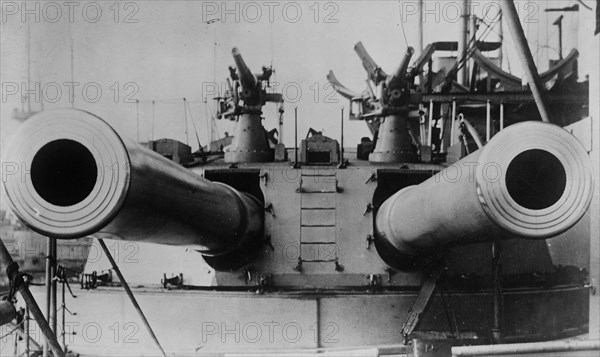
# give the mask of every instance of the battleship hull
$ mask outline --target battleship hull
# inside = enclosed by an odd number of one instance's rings
[[[254,353],[279,353],[283,351],[314,352],[319,349],[334,351],[363,351],[365,355],[408,354],[411,348],[398,343],[400,329],[417,297],[416,291],[306,293],[298,292],[258,294],[254,292],[227,292],[184,290],[164,290],[156,288],[136,289],[136,296],[167,353],[179,355],[216,355]],[[156,355],[157,351],[122,289],[104,287],[91,291],[75,289],[76,299],[67,298],[67,307],[78,315],[66,317],[66,341],[70,350],[83,355]],[[504,291],[504,330],[505,342],[525,342],[567,338],[587,332],[589,289],[585,287],[563,286],[552,288],[530,288],[508,289]],[[420,339],[467,341],[471,344],[490,343],[489,327],[492,323],[492,291],[469,292],[448,290],[433,299],[419,329]],[[43,304],[45,289],[37,287],[32,290],[39,304]],[[40,332],[33,327],[31,337],[40,339]],[[11,345],[12,340],[5,338],[3,345]]]

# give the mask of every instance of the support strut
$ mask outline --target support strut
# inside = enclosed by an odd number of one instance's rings
[[[533,96],[541,117],[544,122],[549,122],[553,123],[549,110],[548,102],[545,93],[545,88],[539,75],[535,64],[522,27],[513,0],[501,0],[500,3],[502,13],[511,33],[517,48],[517,53],[526,76]]]
[[[155,343],[160,350],[162,355],[165,357],[167,356],[150,325],[139,305],[125,279],[107,247],[102,238],[98,240],[104,252],[107,256],[113,269],[117,275],[122,285],[128,296],[135,308]]]
[[[438,280],[445,269],[444,265],[440,262],[435,262],[433,267],[427,274],[416,299],[401,330],[404,345],[408,344],[410,337],[420,322],[422,314],[430,303],[434,295]]]

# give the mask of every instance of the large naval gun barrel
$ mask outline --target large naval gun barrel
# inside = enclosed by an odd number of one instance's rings
[[[403,85],[404,80],[407,75],[407,70],[411,59],[414,53],[414,48],[409,46],[406,51],[405,55],[403,56],[402,60],[396,70],[393,74],[388,76],[386,80],[386,84],[390,89],[394,89]]]
[[[243,88],[251,90],[255,88],[257,84],[257,78],[250,70],[243,59],[240,52],[236,46],[232,50],[232,54],[237,68],[239,73],[240,82]]]
[[[542,122],[526,122],[513,125],[498,133],[487,145],[437,174],[419,185],[406,187],[390,197],[379,208],[375,223],[377,250],[386,262],[397,267],[409,269],[418,267],[448,246],[512,238],[543,239],[555,236],[569,229],[583,216],[591,201],[593,186],[590,160],[585,150],[576,138],[560,127]]]
[[[240,192],[225,184],[209,181],[134,142],[121,137],[103,120],[87,112],[71,109],[62,109],[42,112],[32,117],[20,126],[3,160],[6,192],[14,213],[33,230],[50,237],[70,239],[93,235],[99,238],[111,238],[192,247],[224,268],[242,264],[255,246],[263,229],[263,205],[253,196]]]

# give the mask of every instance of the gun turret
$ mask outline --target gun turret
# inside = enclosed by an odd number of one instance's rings
[[[37,114],[20,126],[3,161],[7,166],[5,188],[12,211],[32,229],[47,236],[68,239],[93,235],[97,237],[184,246],[196,249],[218,270],[242,266],[251,259],[263,229],[263,216],[262,203],[251,195],[238,191],[227,185],[209,181],[134,142],[121,137],[103,120],[87,112],[71,109],[44,111]]]
[[[283,99],[281,94],[267,92],[268,82],[273,72],[272,68],[263,66],[261,74],[256,75],[252,73],[244,61],[238,49],[234,46],[232,53],[237,68],[229,67],[231,79],[234,83],[226,94],[224,98],[219,98],[220,102],[219,118],[235,118],[237,122],[234,139],[230,148],[225,153],[225,162],[268,162],[274,160],[274,151],[269,145],[267,132],[262,125],[262,107],[268,102],[274,102],[279,104],[279,115],[283,114]]]
[[[376,217],[376,244],[379,253],[388,264],[403,269],[416,268],[448,246],[512,238],[543,239],[555,236],[569,229],[583,216],[591,201],[593,186],[590,160],[585,150],[576,138],[560,127],[542,122],[527,122],[513,125],[497,134],[487,145],[417,186],[406,187],[390,197],[381,205]]]
[[[339,94],[353,102],[359,102],[359,113],[355,116],[351,109],[350,118],[357,117],[366,121],[369,128],[374,135],[375,147],[368,157],[371,162],[417,162],[417,150],[413,145],[408,126],[408,120],[410,92],[408,85],[412,80],[408,75],[408,66],[415,49],[409,46],[396,71],[391,75],[387,75],[376,63],[368,53],[362,43],[358,42],[354,47],[368,76],[367,83],[367,90],[361,93],[360,95],[343,86],[331,72],[326,76],[328,80]],[[375,93],[370,82],[378,88],[379,98]]]

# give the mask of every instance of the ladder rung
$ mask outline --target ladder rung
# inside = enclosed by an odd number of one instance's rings
[[[328,260],[306,260],[302,259],[302,262],[305,263],[327,263],[331,262],[332,263],[336,261],[336,259]]]
[[[301,224],[301,227],[335,227],[335,225],[305,225]]]

